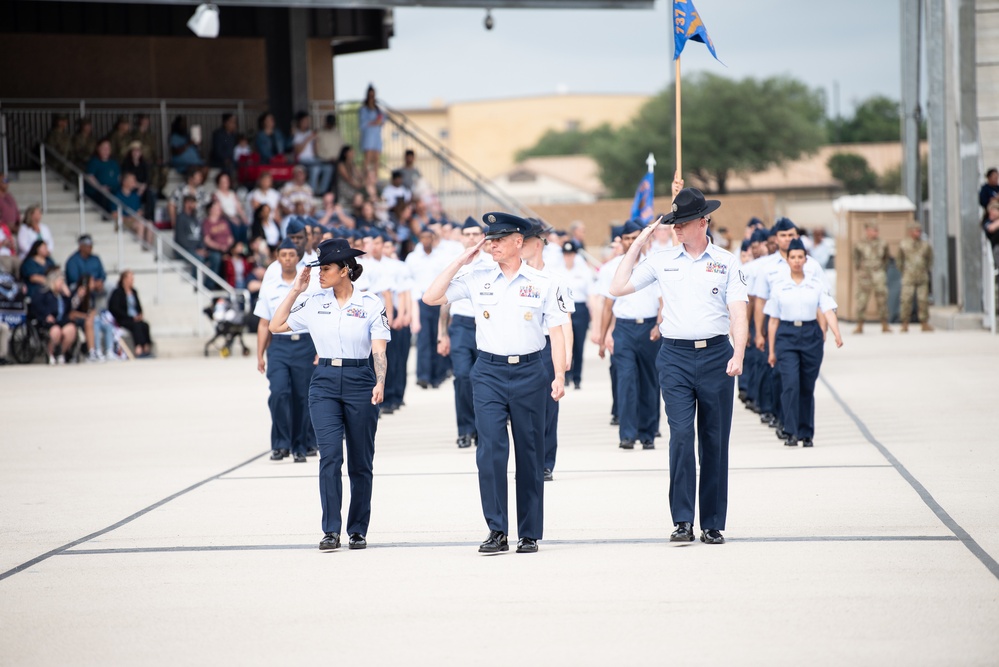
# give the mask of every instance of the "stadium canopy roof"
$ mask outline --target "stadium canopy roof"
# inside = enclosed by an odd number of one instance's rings
[[[332,8],[384,9],[403,7],[438,7],[498,9],[653,9],[654,0],[214,0],[214,4],[221,6],[264,7],[300,7],[321,9]],[[102,0],[106,2],[129,4],[145,4],[196,5],[201,4],[200,0]],[[86,2],[90,0],[68,0],[76,2]]]

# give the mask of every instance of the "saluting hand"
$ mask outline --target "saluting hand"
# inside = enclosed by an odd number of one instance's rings
[[[303,269],[297,277],[293,288],[299,293],[301,293],[307,290],[310,282],[311,274],[311,268],[307,266],[303,268]]]
[[[486,238],[483,238],[474,246],[465,251],[460,265],[462,266],[471,264],[479,253],[486,242]]]
[[[672,183],[672,193],[674,200],[684,186],[684,181],[680,175],[681,174],[677,171],[674,176],[674,179]]]

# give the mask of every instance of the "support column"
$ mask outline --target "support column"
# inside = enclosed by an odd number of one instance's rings
[[[290,10],[283,8],[258,8],[258,24],[265,39],[265,46],[267,66],[267,85],[269,109],[274,114],[277,126],[284,134],[289,131],[293,113],[292,109],[293,101],[292,92],[290,31]]]
[[[920,28],[922,0],[900,0],[901,8],[901,112],[903,156],[902,169],[902,193],[916,205],[916,219],[920,217],[922,200],[921,183],[919,165],[919,124],[921,115],[919,93]]]
[[[946,39],[947,21],[945,0],[926,0],[926,33],[927,75],[929,90],[927,107],[929,147],[929,190],[931,207],[930,216],[930,236],[935,258],[931,278],[934,297],[936,305],[949,305],[948,214],[947,161],[947,125],[946,110],[947,88],[945,79],[946,71]]]
[[[289,13],[289,57],[290,101],[293,115],[299,111],[308,111],[309,105],[308,72],[309,68],[307,45],[308,33],[308,10],[304,8],[290,8]]]
[[[981,285],[982,269],[981,239],[982,235],[977,197],[980,162],[980,153],[977,110],[977,75],[976,50],[975,0],[959,0],[958,11],[958,62],[960,86],[960,122],[959,127],[960,149],[960,228],[958,238],[958,248],[964,313],[981,313],[983,309],[983,297]]]

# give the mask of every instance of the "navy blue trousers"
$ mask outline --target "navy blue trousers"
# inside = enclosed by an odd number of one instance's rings
[[[320,455],[319,483],[322,507],[322,527],[324,532],[341,533],[343,441],[345,433],[351,497],[347,517],[347,534],[358,533],[366,536],[371,512],[374,444],[379,408],[371,403],[375,377],[373,370],[367,364],[357,367],[340,367],[320,366],[316,368],[309,392],[310,413],[317,437]]]
[[[545,370],[545,377],[548,388],[545,399],[544,459],[544,468],[554,471],[558,440],[558,419],[560,403],[551,397],[550,387],[555,378],[554,364],[551,353],[551,344],[550,337],[546,336],[546,345],[542,353],[541,360]]]
[[[724,530],[727,512],[728,460],[735,382],[726,372],[727,364],[733,353],[732,345],[726,341],[700,349],[675,346],[664,340],[658,358],[659,379],[670,431],[669,456],[670,481],[669,498],[673,523],[694,522],[697,479],[696,451],[700,450],[700,526],[702,530]],[[695,451],[695,420],[699,448]]]
[[[614,349],[613,357],[615,371],[618,377],[617,400],[619,422],[620,441],[637,440],[644,442],[654,440],[655,434],[659,429],[659,399],[656,366],[656,355],[661,342],[649,340],[655,317],[642,324],[618,320],[613,331]]]
[[[587,334],[591,319],[589,309],[585,302],[575,302],[575,310],[571,315],[571,320],[573,335],[572,358],[572,366],[568,373],[567,384],[570,382],[576,385],[580,384],[583,364],[583,354],[587,340]]]
[[[267,349],[267,365],[266,370],[270,391],[268,402],[272,420],[271,445],[272,450],[289,450],[294,454],[304,455],[307,448],[315,445],[315,437],[308,411],[309,386],[314,370],[315,347],[309,334],[298,334],[298,340],[292,340],[292,336],[274,335]]]
[[[783,428],[785,432],[800,439],[814,437],[814,390],[824,353],[822,330],[816,321],[802,323],[801,328],[783,322],[778,326],[775,342],[776,367],[780,373],[782,390],[781,399]]]
[[[516,468],[516,487],[518,534],[520,538],[543,539],[543,486],[545,395],[547,389],[543,365],[540,359],[516,364],[490,361],[480,355],[473,368],[471,378],[474,389],[475,417],[478,440],[476,451],[480,496],[484,516],[489,529],[508,533],[508,486],[509,434],[507,428],[508,418],[513,437]]]
[[[437,352],[437,343],[439,324],[440,306],[429,306],[420,302],[419,306],[420,330],[417,336],[417,363],[416,372],[418,381],[424,382],[435,385],[440,384],[444,379],[446,368],[445,360]]]
[[[472,384],[470,378],[471,373],[478,356],[475,337],[475,318],[466,316],[452,316],[451,324],[448,331],[451,345],[450,354],[453,369],[456,418],[459,436],[474,435],[476,431]]]
[[[615,364],[613,355],[610,354],[609,371],[611,382],[611,390],[612,398],[611,413],[612,417],[617,418],[619,414],[618,405],[618,391],[617,378]]]
[[[406,386],[408,358],[410,353],[412,336],[410,328],[407,326],[397,330],[391,329],[391,340],[387,343],[386,352],[387,361],[385,392],[383,404],[386,406],[397,407],[403,403]]]

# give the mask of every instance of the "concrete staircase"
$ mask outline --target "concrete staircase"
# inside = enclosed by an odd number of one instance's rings
[[[64,266],[67,259],[77,248],[77,239],[82,229],[93,237],[95,254],[100,256],[109,277],[109,286],[115,285],[122,270],[129,269],[135,271],[135,285],[141,299],[146,319],[150,324],[158,356],[183,356],[202,355],[205,342],[214,334],[214,325],[200,310],[209,304],[208,296],[200,296],[189,281],[173,269],[187,266],[181,261],[164,259],[159,267],[153,250],[144,249],[132,233],[123,230],[120,242],[113,222],[102,220],[100,212],[88,202],[85,206],[82,226],[77,191],[65,188],[57,175],[49,170],[47,178],[47,209],[42,220],[51,230],[55,247],[52,257],[57,264]],[[42,185],[40,171],[23,171],[11,174],[10,192],[14,195],[22,212],[28,206],[42,203]]]

